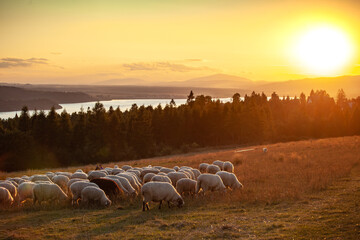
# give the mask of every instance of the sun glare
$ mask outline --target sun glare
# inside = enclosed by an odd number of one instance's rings
[[[346,34],[342,31],[334,27],[324,26],[308,29],[298,40],[295,49],[295,56],[305,70],[306,71],[311,74],[322,75],[326,75],[335,74],[344,69],[350,62],[352,55],[352,46]]]

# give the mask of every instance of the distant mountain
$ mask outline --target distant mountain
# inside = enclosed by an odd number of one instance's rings
[[[35,109],[42,110],[48,110],[53,106],[56,108],[61,108],[60,103],[73,103],[95,101],[95,99],[89,95],[81,92],[75,92],[53,91],[45,91],[25,89],[16,87],[4,86],[0,86],[0,111],[13,111],[20,110],[23,106],[27,106],[31,110]]]
[[[119,79],[113,79],[101,81],[100,82],[96,82],[95,85],[130,85],[139,85],[144,86],[142,85],[146,85],[150,84],[146,81],[141,79],[135,78],[121,78]]]

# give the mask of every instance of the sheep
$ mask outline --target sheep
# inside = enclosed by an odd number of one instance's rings
[[[44,174],[50,178],[50,179],[55,176],[55,173],[51,172],[48,172]]]
[[[124,165],[121,167],[124,171],[128,171],[127,170],[132,168],[132,167],[128,165]]]
[[[181,172],[171,172],[166,175],[171,179],[171,181],[174,187],[176,187],[176,185],[177,181],[183,178],[188,178],[188,177],[185,173]]]
[[[161,209],[162,201],[167,201],[168,203],[169,209],[170,207],[170,202],[175,204],[179,207],[181,207],[185,204],[183,199],[173,186],[169,183],[165,182],[148,182],[142,186],[141,192],[143,197],[143,203],[142,210],[145,211],[145,206],[149,211],[149,202],[151,201],[156,202],[160,202],[159,207],[159,209]]]
[[[107,179],[109,179],[114,181],[117,185],[126,195],[130,195],[129,193],[123,186],[119,180],[120,179],[112,178],[109,176],[107,176],[102,178]]]
[[[86,173],[82,172],[77,172],[73,173],[70,177],[70,179],[75,179],[73,178],[82,179],[88,179],[88,175]]]
[[[159,170],[158,169],[146,167],[147,168],[143,168],[143,170],[141,172],[140,178],[143,179],[143,177],[146,175],[144,174],[151,173],[155,173],[155,174],[159,173]]]
[[[21,181],[23,181],[23,179],[18,177],[13,177],[15,178],[10,178],[9,180],[14,182],[18,184],[20,184]]]
[[[234,167],[232,163],[228,161],[227,160],[224,164],[224,169],[222,170],[232,173],[234,172]]]
[[[219,171],[221,171],[220,167],[216,165],[211,164],[209,165],[208,166],[206,170],[206,173],[209,173],[214,174]]]
[[[160,170],[162,167],[163,166],[153,166],[153,168]]]
[[[25,183],[21,183],[18,188],[18,203],[19,205],[24,201],[27,199],[33,199],[33,189],[36,184],[37,183],[31,182],[23,182]]]
[[[209,165],[208,163],[202,163],[199,165],[199,169],[201,173],[206,173],[206,170]]]
[[[118,185],[114,180],[107,178],[97,178],[99,179],[94,179],[90,181],[93,183],[94,183],[99,186],[99,188],[103,190],[106,194],[107,195],[112,197],[110,198],[115,198],[119,196],[124,196],[124,192]]]
[[[70,179],[67,185],[68,189],[70,188],[71,184],[79,181],[89,182],[89,180],[87,179],[73,178],[74,179]]]
[[[170,172],[176,172],[176,170],[164,167],[160,169],[160,172],[166,173],[166,174]]]
[[[118,168],[114,168],[114,170],[113,168],[110,174],[113,175],[115,175],[119,173],[123,173],[126,172],[122,169]]]
[[[140,192],[140,190],[141,186],[138,185],[134,178],[134,176],[124,173],[121,173],[116,175],[117,176],[125,177],[130,183],[133,188],[138,192]]]
[[[9,190],[3,187],[0,187],[0,204],[5,207],[9,207],[10,206],[13,204],[14,200],[9,191]]]
[[[193,195],[195,194],[196,186],[197,181],[191,179],[187,179],[183,178],[185,179],[180,179],[178,182],[177,180],[176,189],[180,195],[182,195],[186,193],[190,193],[188,194]]]
[[[63,175],[68,177],[69,179],[71,177],[72,173],[68,172],[56,172],[55,175]]]
[[[167,174],[163,172],[160,172],[156,175],[167,176]],[[174,172],[175,172],[175,171],[174,170]]]
[[[140,177],[139,178],[140,174],[141,174],[140,171],[136,170],[132,171],[133,170],[129,170],[125,172],[127,174],[133,176],[136,181],[136,183],[140,186],[142,185],[142,181]],[[138,177],[137,171],[139,174],[139,175]]]
[[[30,177],[26,175],[23,175],[21,178],[25,180],[29,180],[30,182]]]
[[[217,172],[216,175],[219,175],[221,178],[225,186],[228,187],[233,190],[236,189],[241,189],[243,186],[238,180],[235,174],[234,173],[230,173],[226,171],[219,171],[221,172]]]
[[[144,184],[151,181],[152,177],[153,177],[157,174],[153,173],[148,173],[144,176],[143,181]]]
[[[177,166],[174,166],[173,168],[176,172],[180,170],[181,169]]]
[[[51,182],[50,178],[46,175],[34,175],[33,176],[32,175],[30,179],[32,182],[41,181],[47,181]]]
[[[200,189],[202,189],[204,194],[207,191],[225,191],[226,188],[222,181],[221,177],[219,175],[211,174],[201,174],[198,178],[197,180],[196,189],[195,193],[199,193]]]
[[[223,170],[224,162],[225,161],[217,160],[215,161],[211,164],[219,166],[220,169]]]
[[[141,171],[134,169],[130,169],[125,172],[134,173],[135,173],[136,177],[137,175],[138,180],[140,180]]]
[[[151,181],[154,182],[167,182],[171,184],[172,184],[171,179],[167,176],[156,175],[152,177]]]
[[[74,183],[70,185],[70,190],[72,194],[72,204],[77,203],[77,201],[81,196],[81,192],[84,188],[89,186],[98,187],[95,183],[82,181],[77,181],[79,182],[74,182]]]
[[[88,205],[90,201],[91,202],[95,202],[93,201],[100,203],[101,206],[107,207],[111,205],[112,201],[108,198],[103,190],[97,187],[91,186],[86,186],[81,192],[81,204],[84,205]]]
[[[121,184],[123,188],[122,188],[124,191],[125,192],[127,191],[129,195],[133,196],[137,196],[137,192],[136,191],[132,186],[128,180],[127,178],[115,175],[110,175],[106,177],[108,178],[115,179],[119,180],[119,181]]]
[[[107,176],[107,174],[101,171],[97,170],[95,171],[93,171],[89,172],[88,177],[88,178],[91,182],[92,179],[99,178]]]
[[[67,176],[63,175],[57,175],[52,178],[52,181],[56,184],[66,193],[68,190],[67,183],[68,185],[69,179]]]
[[[44,183],[39,183],[41,184],[36,184],[33,188],[33,200],[34,206],[37,202],[41,205],[42,200],[43,201],[65,201],[69,198],[68,197],[61,189],[58,185],[54,184]]]
[[[106,167],[104,170],[106,171],[108,175],[112,173],[111,172],[113,171],[113,168]]]
[[[198,176],[202,173],[197,169],[191,169],[191,170],[193,173],[195,177],[195,180],[197,180]]]
[[[195,176],[193,172],[192,173],[191,169],[189,169],[185,168],[187,169],[181,169],[177,172],[183,172],[188,175],[188,177],[194,180],[195,180]]]
[[[15,200],[17,199],[18,191],[17,193],[17,188],[12,182],[8,181],[3,181],[5,182],[0,182],[0,187],[3,187],[7,189],[10,193],[14,201]]]
[[[75,173],[79,172],[81,173],[85,172],[81,169],[77,169],[75,172]]]

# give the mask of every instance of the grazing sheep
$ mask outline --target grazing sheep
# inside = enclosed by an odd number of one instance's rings
[[[114,168],[114,170],[113,168],[110,174],[113,175],[115,175],[119,173],[123,173],[126,172],[122,169],[118,168]]]
[[[56,172],[55,175],[63,175],[68,177],[69,179],[71,177],[72,173],[68,172]]]
[[[115,198],[119,196],[124,196],[124,192],[118,185],[114,180],[107,178],[101,178],[97,179],[90,180],[92,181],[90,182],[94,183],[99,186],[99,188],[103,190],[106,194],[107,195],[112,198]]]
[[[198,176],[202,173],[197,169],[191,169],[191,170],[193,173],[195,177],[195,180],[197,180]]]
[[[195,180],[195,176],[193,172],[192,173],[191,169],[181,169],[177,172],[183,172],[188,175],[189,178]]]
[[[206,170],[209,165],[208,163],[202,163],[199,165],[199,169],[201,173],[206,173]]]
[[[108,198],[103,190],[97,187],[92,186],[88,186],[84,188],[81,193],[81,204],[84,205],[88,205],[90,201],[91,202],[96,202],[100,204],[102,206],[107,207],[111,205],[111,200]]]
[[[181,169],[177,166],[175,166],[172,168],[176,171],[179,171]]]
[[[221,171],[220,167],[216,165],[211,164],[207,167],[206,172],[209,173],[214,174],[219,171]]]
[[[23,175],[21,178],[25,180],[26,180],[30,181],[30,177],[26,175]]]
[[[143,179],[143,178],[147,173],[151,173],[158,174],[159,172],[159,170],[154,168],[145,167],[141,172],[140,178]]]
[[[89,182],[89,180],[87,179],[73,178],[74,179],[70,179],[67,185],[68,189],[69,189],[72,183],[80,181]]]
[[[73,173],[70,177],[70,179],[75,179],[73,178],[82,179],[88,179],[88,175],[86,173],[82,172],[77,172]]]
[[[140,179],[141,171],[134,169],[130,169],[125,172],[133,173],[137,176],[138,180],[142,180]]]
[[[156,175],[167,176],[167,174],[163,172],[160,172]],[[175,171],[174,170],[174,172],[175,172]]]
[[[183,178],[185,179],[180,179],[178,182],[177,180],[176,189],[180,195],[182,195],[186,193],[190,193],[188,194],[193,195],[195,194],[196,186],[197,181],[191,179],[187,179]]]
[[[121,167],[124,171],[126,171],[132,168],[132,167],[128,165],[125,165]]]
[[[6,188],[10,193],[14,201],[15,200],[16,200],[18,196],[16,195],[18,195],[17,188],[12,182],[8,181],[3,181],[5,182],[0,182],[0,187]]]
[[[77,169],[75,172],[75,173],[80,172],[80,173],[85,172],[81,169]]]
[[[9,191],[9,190],[3,187],[0,187],[0,202],[1,206],[8,207],[12,205],[14,201],[14,200]]]
[[[133,188],[139,193],[141,188],[136,181],[134,176],[129,174],[124,173],[121,173],[116,175],[117,176],[125,177],[130,183]]]
[[[130,196],[137,196],[138,193],[136,191],[132,186],[128,180],[127,179],[127,178],[115,175],[110,175],[106,177],[108,178],[115,179],[119,180],[119,181],[121,184],[123,188],[124,192],[126,192],[127,191]]]
[[[224,169],[222,170],[232,173],[234,172],[234,167],[232,163],[228,161],[227,160],[224,164]]]
[[[204,194],[207,191],[225,191],[226,188],[222,181],[222,180],[219,175],[211,174],[202,174],[198,177],[196,187],[196,193],[199,193],[200,189],[202,189]]]
[[[142,181],[140,177],[138,176],[136,172],[139,172],[139,176],[140,175],[140,171],[135,170],[133,171],[129,170],[125,172],[127,174],[133,176],[136,181],[136,183],[140,186],[142,185]]]
[[[31,182],[24,182],[20,184],[18,188],[18,203],[19,205],[24,201],[27,199],[33,199],[33,189],[36,184],[37,183]]]
[[[30,179],[32,182],[41,181],[47,181],[51,182],[50,178],[46,175],[34,175],[30,177]]]
[[[144,175],[143,182],[144,184],[151,181],[152,177],[153,177],[157,174],[153,173],[146,173],[148,174]]]
[[[74,183],[70,185],[70,190],[72,194],[72,204],[77,203],[78,200],[81,196],[81,192],[84,188],[90,186],[97,187],[99,186],[94,183],[82,181],[77,181],[79,182],[74,182]]]
[[[50,179],[55,176],[55,173],[51,172],[48,172],[44,174],[50,178]]]
[[[160,170],[162,167],[163,166],[153,166],[153,168]]]
[[[99,178],[107,176],[108,175],[104,172],[99,170],[97,170],[89,172],[88,177],[88,178],[91,182],[92,179]]]
[[[241,189],[243,186],[238,180],[235,174],[234,173],[230,173],[226,171],[219,171],[221,172],[217,172],[216,175],[219,175],[221,178],[225,186],[228,187],[233,190],[236,189]]]
[[[67,176],[63,175],[57,175],[52,178],[52,181],[56,184],[66,193],[67,193],[68,189],[67,185],[69,181],[69,178]]]
[[[167,201],[168,203],[169,209],[170,207],[170,202],[175,204],[179,207],[183,207],[184,201],[180,195],[176,190],[170,183],[162,182],[148,182],[142,186],[141,192],[143,197],[143,205],[142,210],[145,211],[145,206],[149,211],[149,202],[151,201],[156,202],[160,202],[159,207],[160,210],[161,208],[162,201]]]
[[[164,167],[160,169],[160,172],[166,173],[166,174],[170,172],[176,172],[176,170]]]
[[[225,161],[217,160],[215,161],[211,164],[219,166],[220,169],[223,170],[224,162]]]
[[[113,169],[113,168],[106,167],[104,170],[107,172],[107,175],[111,174],[111,173]]]
[[[44,183],[39,183],[41,184],[36,184],[33,188],[33,198],[34,206],[37,202],[41,205],[42,200],[43,201],[65,201],[69,198],[68,197],[61,189],[58,185],[54,184]]]
[[[15,178],[10,178],[9,180],[16,183],[16,184],[20,184],[21,181],[23,181],[23,179],[18,177],[13,177]]]
[[[154,182],[167,182],[171,184],[172,184],[171,179],[167,176],[156,175],[152,177],[151,181]]]
[[[111,178],[110,176],[102,177],[105,179],[109,179],[114,181],[118,186],[126,195],[130,195],[128,191],[124,188],[119,180],[115,178]]]
[[[176,187],[176,185],[177,181],[183,178],[188,178],[188,177],[185,173],[181,172],[171,172],[166,175],[171,179],[171,181],[173,186]]]

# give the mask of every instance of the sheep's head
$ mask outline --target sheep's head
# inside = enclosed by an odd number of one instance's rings
[[[184,201],[180,196],[177,200],[177,205],[180,209],[184,204]]]
[[[107,207],[111,206],[111,202],[112,204],[111,200],[107,199],[104,201],[104,206]]]

